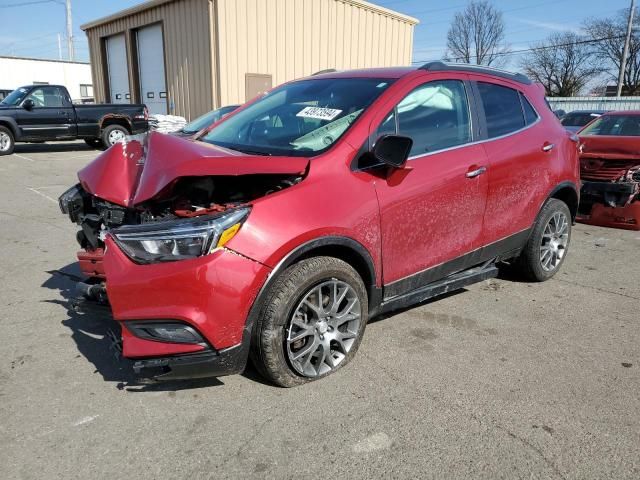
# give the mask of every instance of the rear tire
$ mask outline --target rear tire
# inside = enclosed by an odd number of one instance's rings
[[[108,148],[117,143],[121,142],[130,134],[128,130],[124,127],[120,125],[110,125],[105,128],[102,133],[101,138],[103,143],[106,148]]]
[[[13,153],[15,145],[15,140],[13,134],[9,128],[3,126],[0,126],[0,156],[10,155]]]
[[[540,213],[527,243],[518,259],[517,265],[518,269],[527,280],[538,282],[546,281],[555,275],[565,260],[571,237],[571,226],[572,218],[568,206],[560,200],[553,198],[547,201]]]
[[[254,365],[265,378],[282,387],[292,387],[322,378],[342,368],[355,356],[364,333],[368,317],[368,299],[364,284],[358,273],[347,262],[331,257],[315,257],[298,262],[290,267],[277,278],[268,292],[253,332],[251,358]]]

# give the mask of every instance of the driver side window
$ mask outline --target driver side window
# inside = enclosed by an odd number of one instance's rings
[[[471,142],[471,126],[469,108],[465,87],[463,81],[453,80],[430,82],[420,86],[407,95],[385,118],[377,130],[376,139],[382,135],[396,133],[413,139],[413,146],[409,156],[417,156],[465,144]]]
[[[28,99],[32,100],[36,108],[49,107],[61,107],[65,106],[64,96],[59,87],[38,87],[29,94]]]

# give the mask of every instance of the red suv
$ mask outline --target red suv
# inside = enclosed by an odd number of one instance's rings
[[[436,62],[417,68],[375,69],[325,73],[282,85],[241,108],[196,140],[153,133],[112,147],[78,173],[80,183],[60,196],[60,209],[79,225],[80,266],[91,279],[79,286],[86,296],[107,300],[121,329],[123,355],[136,361],[133,368],[144,378],[171,379],[232,374],[243,370],[249,356],[265,377],[282,386],[293,386],[323,377],[346,365],[356,353],[369,318],[497,275],[497,262],[516,263],[529,280],[544,281],[556,273],[565,259],[579,197],[579,168],[576,139],[565,131],[545,102],[543,89],[523,76],[486,68]]]

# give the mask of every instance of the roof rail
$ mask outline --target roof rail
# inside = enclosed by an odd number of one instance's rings
[[[464,63],[446,63],[442,61],[432,61],[426,63],[419,67],[419,69],[431,72],[444,71],[449,70],[483,73],[507,79],[528,85],[532,84],[532,81],[524,75],[520,73],[515,73],[482,65],[475,65]]]
[[[337,70],[333,68],[328,68],[330,69],[326,69],[319,71],[316,72],[312,74],[310,75],[313,76],[329,73],[337,72]]]

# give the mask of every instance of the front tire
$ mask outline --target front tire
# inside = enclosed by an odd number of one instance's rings
[[[292,387],[322,378],[345,366],[355,355],[363,336],[368,318],[368,299],[364,284],[358,273],[347,262],[331,257],[316,257],[299,262],[290,267],[277,279],[269,290],[253,333],[251,357],[253,363],[263,376],[281,387]]]
[[[99,150],[104,149],[104,144],[102,139],[98,138],[90,138],[84,140],[87,145],[92,148],[97,149]]]
[[[120,125],[110,125],[104,129],[101,136],[104,146],[108,148],[117,143],[124,141],[129,132],[126,128]]]
[[[529,239],[519,259],[519,269],[528,280],[539,282],[546,281],[555,275],[565,260],[571,237],[571,224],[572,218],[568,206],[560,200],[552,198],[543,206]]]
[[[0,126],[0,156],[9,155],[13,153],[15,145],[15,140],[12,132],[7,128],[3,126]]]

